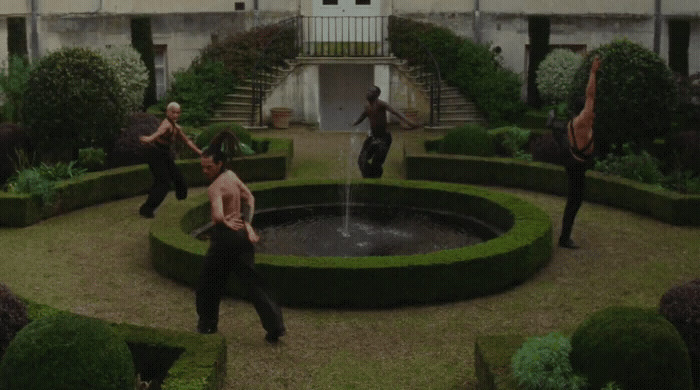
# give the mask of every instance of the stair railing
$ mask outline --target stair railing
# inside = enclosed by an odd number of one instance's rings
[[[263,125],[263,103],[268,91],[276,83],[277,68],[281,66],[285,66],[285,60],[290,59],[294,59],[300,51],[301,40],[300,33],[300,17],[292,17],[281,21],[275,24],[278,28],[269,38],[261,51],[251,73],[252,105],[250,123],[252,126],[256,125],[256,118],[258,127]],[[278,50],[281,44],[284,50]]]

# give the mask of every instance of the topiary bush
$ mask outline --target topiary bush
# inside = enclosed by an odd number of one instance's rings
[[[678,166],[678,169],[682,171],[689,170],[693,171],[695,174],[700,175],[700,131],[684,131],[670,136],[667,140],[668,145]]]
[[[567,49],[554,49],[549,53],[539,65],[536,74],[537,87],[544,104],[557,104],[566,101],[570,91],[574,75],[579,68],[583,59],[581,55],[575,53]]]
[[[86,389],[99,390],[133,390],[135,376],[133,359],[126,342],[102,321],[63,312],[58,314],[37,319],[21,330],[7,348],[5,356],[0,364],[0,389],[5,390],[15,389],[32,390],[48,389],[61,390]]]
[[[18,123],[22,122],[22,113],[23,101],[27,86],[31,65],[23,56],[11,55],[7,64],[7,70],[2,69],[0,63],[0,103],[0,118],[7,122]]]
[[[41,155],[48,159],[69,161],[77,158],[78,148],[99,147],[109,151],[125,119],[126,107],[121,87],[112,67],[98,54],[86,48],[65,48],[53,52],[41,58],[30,74],[24,108],[26,117],[33,138]]]
[[[486,157],[490,157],[495,155],[494,141],[485,128],[477,125],[464,125],[456,129],[445,135],[438,149],[438,153],[457,154]]]
[[[573,390],[583,389],[586,383],[585,378],[574,374],[569,359],[571,344],[569,338],[556,332],[554,332],[542,337],[530,337],[511,358],[511,371],[516,381],[523,390],[558,390],[562,389]]]
[[[141,54],[130,45],[123,45],[119,46],[114,46],[100,50],[99,54],[103,56],[107,62],[113,69],[121,88],[125,99],[124,103],[128,113],[139,111],[143,105],[145,91],[149,83],[149,74],[146,66],[141,58]]]
[[[660,169],[660,161],[644,150],[636,154],[630,144],[626,143],[622,147],[620,153],[615,146],[610,153],[604,159],[596,160],[594,167],[596,171],[619,176],[644,183],[653,184],[659,184],[663,182],[664,176]]]
[[[538,161],[562,165],[564,162],[564,155],[567,151],[553,134],[545,134],[534,139],[534,140],[531,144],[531,151],[533,160]]]
[[[692,364],[692,368],[695,388],[700,388],[700,279],[696,279],[686,283],[672,288],[665,293],[661,298],[659,312],[670,322],[674,325],[684,340],[689,352]]]
[[[230,123],[218,123],[210,125],[203,130],[195,137],[194,142],[200,149],[208,146],[211,141],[216,135],[222,131],[230,131],[236,135],[240,142],[248,145],[252,145],[252,138],[251,133],[240,125],[232,122]]]
[[[670,70],[662,58],[645,47],[622,38],[602,46],[590,52],[575,73],[569,98],[569,107],[575,107],[577,97],[584,96],[593,58],[598,55],[601,59],[601,66],[598,72],[595,106],[595,120],[594,127],[595,145],[600,155],[606,155],[613,144],[620,145],[631,142],[648,151],[655,138],[665,135],[670,128],[673,114],[678,102],[677,88]]]
[[[155,115],[141,112],[137,112],[129,116],[127,123],[127,127],[122,129],[114,145],[112,152],[108,156],[108,160],[107,165],[111,167],[125,166],[144,163],[146,162],[146,154],[147,146],[143,144],[139,141],[139,136],[144,135],[151,135],[156,131],[161,122]]]
[[[27,325],[28,321],[27,307],[21,300],[17,298],[5,284],[0,283],[0,361],[10,342],[15,336],[17,332]]]
[[[688,350],[682,338],[672,324],[654,310],[631,307],[609,307],[593,314],[580,325],[572,336],[570,360],[575,373],[586,377],[592,388],[602,388],[607,382],[615,381],[622,389],[649,390],[667,389],[682,390],[692,389],[692,382]]]
[[[3,122],[0,126],[0,184],[2,184],[15,173],[19,163],[18,159],[22,155],[26,156],[32,153],[31,141],[27,130],[18,125]]]

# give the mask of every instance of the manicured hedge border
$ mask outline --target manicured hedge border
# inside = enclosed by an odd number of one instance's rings
[[[514,187],[566,196],[567,179],[564,168],[558,165],[539,162],[529,162],[513,159],[427,153],[421,141],[405,143],[404,153],[407,179],[426,180]],[[603,174],[599,172],[587,171],[585,200],[630,210],[675,225],[700,225],[700,195],[686,195],[626,179]]]
[[[40,196],[0,192],[0,226],[21,227],[33,224],[45,218],[96,204],[146,193],[150,189],[152,177],[146,164],[123,167],[97,172],[88,173],[77,178],[59,183],[56,187],[58,199],[51,208],[41,207]],[[246,181],[280,180],[285,178],[293,153],[293,140],[270,138],[270,148],[267,153],[234,159],[231,163],[236,172]],[[206,178],[202,175],[199,159],[178,160],[177,163],[190,186],[206,185]]]
[[[313,258],[257,254],[256,261],[260,270],[266,275],[280,302],[286,305],[308,307],[356,307],[369,308],[459,300],[502,291],[527,279],[549,261],[552,248],[552,228],[549,216],[542,210],[514,196],[458,184],[406,181],[383,181],[362,180],[353,183],[353,203],[387,204],[452,211],[474,216],[507,232],[499,237],[477,245],[423,255],[347,258],[331,257]],[[209,219],[208,197],[204,194],[174,205],[163,205],[150,230],[151,257],[155,269],[165,276],[195,286],[207,244],[187,234]],[[330,180],[293,181],[256,183],[249,185],[256,196],[256,210],[295,205],[308,205],[340,202],[344,182]],[[244,296],[234,277],[229,279],[228,292],[235,296]]]
[[[227,347],[224,337],[218,334],[206,335],[162,329],[158,329],[126,324],[110,323],[111,327],[124,338],[127,344],[153,347],[158,349],[177,350],[182,352],[169,369],[161,388],[165,390],[178,390],[182,389],[201,390],[216,390],[222,388],[226,374]],[[25,300],[28,306],[28,312],[30,320],[35,320],[39,318],[59,312],[60,310],[44,305]]]

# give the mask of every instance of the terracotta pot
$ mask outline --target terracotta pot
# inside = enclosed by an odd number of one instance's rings
[[[271,114],[273,127],[277,129],[285,129],[289,128],[289,122],[291,115],[292,111],[290,108],[280,107],[270,108]]]

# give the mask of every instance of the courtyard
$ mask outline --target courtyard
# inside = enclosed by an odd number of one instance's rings
[[[375,310],[283,309],[288,333],[277,346],[268,346],[252,304],[228,298],[222,302],[218,332],[226,338],[228,348],[226,389],[329,389],[346,388],[369,389],[474,389],[474,342],[477,336],[491,334],[541,335],[554,331],[570,333],[592,312],[611,305],[656,307],[662,294],[672,287],[697,277],[700,271],[699,227],[676,227],[631,212],[585,202],[575,222],[573,237],[582,247],[575,251],[554,246],[551,262],[530,280],[503,293],[454,303]],[[110,321],[194,332],[196,321],[193,289],[159,276],[151,266],[148,239],[150,220],[139,217],[137,211],[145,195],[81,209],[22,228],[0,228],[1,280],[20,296],[65,310]],[[255,136],[292,138],[295,150],[288,178],[336,178],[347,173],[357,179],[354,150],[364,135],[324,131],[295,125],[291,129],[256,131]],[[386,163],[383,179],[403,178],[403,142],[441,134],[393,129],[394,141]],[[492,188],[519,196],[548,212],[557,236],[566,198],[517,189]],[[191,195],[203,193],[205,188],[191,188]],[[176,202],[171,192],[165,202]]]

